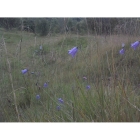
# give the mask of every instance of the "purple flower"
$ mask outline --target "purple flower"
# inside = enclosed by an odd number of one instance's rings
[[[45,88],[49,85],[47,83],[44,83],[44,88]]]
[[[22,74],[24,74],[28,72],[28,69],[25,69],[21,70]]]
[[[57,107],[58,112],[61,108],[60,106],[57,106]]]
[[[122,48],[119,52],[122,56],[125,52],[124,47],[123,49]]]
[[[65,102],[60,98],[59,97],[58,101],[63,104]]]
[[[39,100],[40,99],[40,95],[36,95],[36,99]]]
[[[133,43],[132,42],[131,46],[135,51],[140,44],[140,41],[137,41]]]
[[[86,89],[90,89],[90,85],[88,85],[87,84]]]
[[[70,54],[73,58],[75,56],[78,51],[78,47],[75,47],[70,50],[68,50],[68,54]]]

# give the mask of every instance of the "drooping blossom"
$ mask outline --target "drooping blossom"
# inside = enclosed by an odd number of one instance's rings
[[[44,83],[44,87],[45,89],[48,85],[48,83]]]
[[[60,106],[57,106],[57,107],[58,112],[61,108]]]
[[[122,43],[122,48],[119,52],[122,56],[125,52],[125,48],[124,50],[125,45],[126,44]]]
[[[58,101],[63,104],[64,103],[63,99],[59,98]]]
[[[21,70],[22,74],[24,74],[28,72],[28,69],[25,69]]]
[[[42,50],[42,46],[40,46],[40,50]]]
[[[70,50],[68,50],[68,54],[70,54],[73,58],[75,56],[78,51],[78,47],[75,47]]]
[[[124,47],[123,49],[122,48],[119,52],[122,56],[125,52]]]
[[[36,99],[39,100],[40,99],[40,95],[36,95]]]
[[[132,42],[131,46],[135,51],[140,44],[140,41],[137,41],[133,43]]]
[[[87,84],[86,89],[90,89],[90,85],[88,85]]]

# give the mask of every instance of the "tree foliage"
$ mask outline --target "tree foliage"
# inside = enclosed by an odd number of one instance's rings
[[[112,34],[116,33],[127,34],[140,34],[140,19],[138,18],[0,18],[0,27],[9,30],[16,28],[19,30],[23,30],[28,32],[32,32],[39,35],[44,36],[49,34],[62,33],[72,33],[87,34],[87,32],[90,32],[92,34]]]
[[[47,34],[49,30],[49,24],[47,19],[37,19],[35,23],[35,32],[42,36],[48,35]]]
[[[20,19],[18,18],[0,18],[0,27],[2,27],[8,30],[12,29],[13,28],[18,28],[20,25]]]

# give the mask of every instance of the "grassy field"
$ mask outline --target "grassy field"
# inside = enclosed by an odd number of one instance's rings
[[[134,50],[130,47],[131,43],[139,40],[139,36],[119,35],[110,35],[106,36],[88,35],[80,36],[82,35],[66,34],[62,35],[58,34],[53,36],[39,37],[31,33],[15,31],[6,31],[0,28],[0,76],[1,74],[0,83],[0,121],[3,122],[76,122],[139,122],[140,120],[140,62],[140,48]],[[75,57],[73,59],[68,53],[68,51],[75,46],[78,46],[78,51]],[[119,51],[122,47],[122,43],[125,43],[125,54],[120,56]],[[27,74],[22,74],[21,70],[28,69]],[[47,83],[47,87],[44,87],[44,83]],[[90,88],[86,89],[89,84]],[[42,44],[42,49],[39,48]]]

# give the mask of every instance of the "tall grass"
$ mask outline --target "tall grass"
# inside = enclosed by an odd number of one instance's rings
[[[0,90],[1,98],[0,104],[1,108],[0,121],[13,122],[21,121],[22,122],[136,122],[140,121],[140,99],[139,86],[140,82],[139,78],[139,66],[140,62],[139,55],[139,47],[135,52],[129,45],[140,38],[138,36],[120,35],[111,35],[107,36],[91,35],[90,34],[83,36],[70,34],[41,37],[35,36],[31,33],[21,32],[1,32],[0,59],[0,73],[1,77],[0,82]],[[74,46],[78,46],[78,52],[74,58],[68,55],[68,50]],[[119,52],[122,43],[126,43],[126,53],[120,56]],[[25,68],[29,69],[27,73],[23,75],[20,71]],[[63,104],[58,101],[58,98],[62,98],[65,102]],[[48,83],[48,87],[44,88],[43,86],[46,81]],[[36,95],[40,95],[40,99],[36,100]],[[90,89],[86,89],[86,85],[90,85]],[[40,45],[44,48],[40,50]],[[82,78],[87,76],[87,79]],[[3,35],[4,40],[1,39]],[[60,110],[57,109],[59,105]],[[3,45],[5,41],[6,45]],[[8,49],[5,51],[5,47]],[[10,72],[8,66],[10,66]]]

